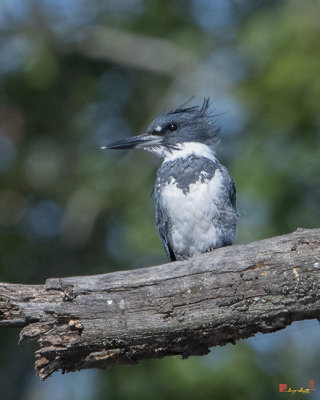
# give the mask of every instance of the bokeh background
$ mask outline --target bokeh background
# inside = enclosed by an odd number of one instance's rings
[[[210,96],[213,102],[211,111],[217,115],[217,123],[222,128],[219,158],[230,170],[238,188],[238,207],[241,214],[236,242],[243,243],[289,232],[299,227],[312,228],[320,226],[320,1],[240,0],[0,0],[0,281],[23,283],[43,283],[46,278],[101,273],[167,262],[155,226],[151,191],[159,159],[141,151],[102,152],[99,147],[112,140],[140,133],[157,114],[179,105],[195,95],[190,104],[200,103],[204,96]],[[314,379],[316,390],[308,398],[320,399],[320,364],[319,323],[314,320],[297,323],[276,334],[264,335],[212,350],[209,356],[182,361],[177,357],[142,362],[138,365],[80,372],[66,375],[56,374],[45,382],[38,381],[33,372],[33,343],[17,345],[18,331],[5,329],[0,330],[0,396],[1,400],[205,399],[281,399],[290,395],[279,393],[279,383],[287,383],[291,388],[308,387],[309,379]]]

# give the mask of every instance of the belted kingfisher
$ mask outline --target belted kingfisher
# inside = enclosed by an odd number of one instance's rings
[[[102,147],[102,149],[120,149],[141,148],[156,154],[164,159],[158,170],[153,193],[156,212],[156,222],[161,241],[167,254],[171,261],[182,260],[224,246],[231,245],[234,240],[237,220],[236,203],[236,192],[235,185],[227,169],[216,159],[215,150],[218,140],[219,129],[214,125],[214,117],[208,111],[210,99],[206,98],[201,106],[185,107],[183,105],[154,119],[147,129],[146,133],[114,142]]]

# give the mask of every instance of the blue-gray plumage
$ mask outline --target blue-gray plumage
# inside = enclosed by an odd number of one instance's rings
[[[208,113],[209,99],[205,99],[201,107],[196,106],[186,108],[182,106],[170,112],[160,115],[150,125],[145,134],[115,142],[103,147],[109,149],[142,148],[161,156],[164,160],[157,172],[157,176],[153,193],[156,212],[156,221],[161,241],[169,258],[173,261],[181,260],[210,251],[216,248],[232,244],[235,236],[237,218],[236,207],[236,191],[234,183],[228,171],[217,159],[215,155],[215,149],[217,142],[218,130],[214,123],[214,118]]]

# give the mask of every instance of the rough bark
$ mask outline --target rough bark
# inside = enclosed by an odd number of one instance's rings
[[[36,351],[36,369],[40,378],[44,379],[57,370],[70,371],[123,363],[135,363],[139,360],[180,354],[184,357],[207,354],[211,346],[221,345],[252,336],[258,332],[267,333],[281,329],[295,321],[305,319],[320,318],[320,229],[310,230],[300,229],[291,234],[243,245],[239,245],[218,249],[213,252],[184,261],[146,268],[91,276],[50,279],[43,285],[0,284],[0,327],[23,327],[20,335],[21,339],[37,340],[40,349]]]

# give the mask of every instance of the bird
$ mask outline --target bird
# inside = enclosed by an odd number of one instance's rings
[[[219,128],[215,125],[216,117],[209,112],[210,104],[210,98],[204,98],[203,103],[199,105],[186,107],[186,103],[168,112],[161,114],[150,123],[145,133],[113,142],[101,147],[103,149],[125,149],[140,148],[155,154],[164,160],[157,171],[153,194],[157,227],[162,244],[168,257],[172,261],[184,260],[205,253],[210,252],[217,248],[233,244],[235,236],[238,216],[236,209],[236,188],[228,169],[219,162],[216,156],[216,148],[219,141]]]

